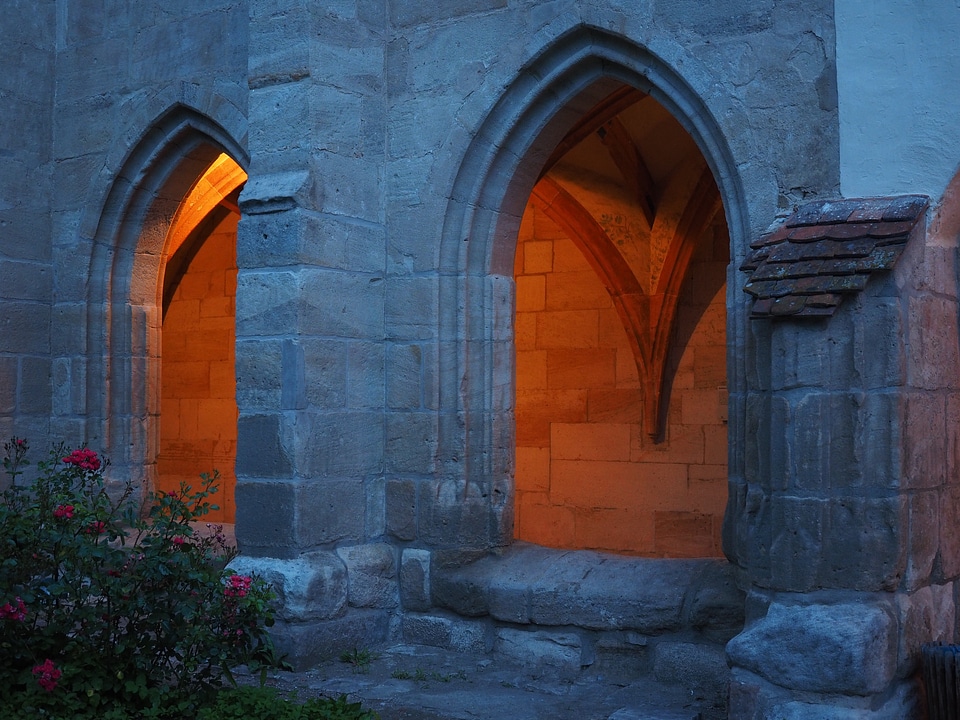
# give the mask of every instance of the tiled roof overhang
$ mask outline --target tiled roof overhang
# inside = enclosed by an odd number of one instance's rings
[[[782,222],[751,244],[752,251],[739,269],[751,275],[743,290],[755,298],[751,316],[755,318],[786,316],[815,317],[830,316],[845,296],[862,290],[873,273],[892,269],[912,232],[923,216],[929,202],[925,195],[820,201],[804,204]]]

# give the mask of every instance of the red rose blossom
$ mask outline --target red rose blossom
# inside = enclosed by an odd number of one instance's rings
[[[59,505],[54,511],[54,517],[59,520],[69,519],[73,517],[74,511],[74,505]]]
[[[32,674],[37,677],[37,682],[42,688],[48,692],[52,691],[57,687],[57,682],[62,674],[61,670],[56,667],[52,660],[47,658],[42,665],[35,666],[32,670]]]
[[[88,448],[80,448],[73,451],[67,456],[61,459],[65,464],[74,465],[84,470],[93,471],[99,470],[101,466],[101,462],[96,453]]]

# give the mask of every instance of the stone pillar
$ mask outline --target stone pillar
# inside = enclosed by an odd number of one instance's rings
[[[250,178],[241,196],[242,219],[238,229],[237,347],[238,450],[237,455],[237,539],[246,563],[270,573],[282,597],[310,588],[308,601],[287,603],[278,632],[294,649],[293,662],[309,662],[317,648],[336,653],[337,647],[314,637],[327,622],[352,623],[368,628],[367,643],[386,633],[386,616],[380,602],[356,601],[344,595],[351,565],[336,554],[334,547],[361,545],[384,534],[384,419],[383,415],[384,235],[380,188],[383,146],[382,41],[377,35],[378,15],[364,16],[367,3],[358,3],[357,15],[343,16],[307,0],[258,0],[250,4],[249,116]],[[395,585],[396,563],[361,563],[364,575],[379,573]],[[341,629],[336,636],[348,643],[351,633]]]
[[[745,397],[744,478],[731,483],[725,542],[749,589],[745,630],[726,647],[733,670],[730,707],[731,718],[910,718],[920,716],[916,670],[920,643],[955,638],[957,553],[942,523],[956,520],[956,480],[947,476],[955,466],[950,450],[959,434],[949,421],[959,377],[956,280],[946,254],[926,245],[922,214],[894,271],[861,279],[863,290],[821,317],[767,318],[752,320],[748,352],[748,390]],[[759,269],[750,280],[753,287],[765,271]],[[754,316],[768,308],[758,299]]]

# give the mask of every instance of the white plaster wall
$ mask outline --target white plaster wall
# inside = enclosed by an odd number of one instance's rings
[[[841,191],[847,197],[924,192],[937,202],[960,164],[960,0],[835,0],[840,127]]]

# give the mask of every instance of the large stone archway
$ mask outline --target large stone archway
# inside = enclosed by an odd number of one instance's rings
[[[441,456],[457,459],[449,468],[463,472],[444,474],[437,481],[450,489],[437,495],[448,508],[435,503],[437,517],[449,516],[443,523],[450,544],[464,522],[473,530],[465,536],[478,539],[483,528],[486,547],[508,544],[512,528],[514,422],[513,417],[513,254],[523,208],[548,158],[583,115],[624,84],[650,94],[678,119],[700,149],[716,181],[727,214],[733,257],[743,253],[748,243],[745,219],[746,208],[729,147],[705,104],[682,78],[650,53],[612,34],[583,27],[562,38],[531,63],[520,81],[509,87],[480,128],[464,159],[446,215],[441,245],[440,297],[456,298],[456,302],[441,302],[441,347],[455,353],[457,364],[446,363],[439,382]],[[734,342],[743,316],[738,303],[729,306],[728,337]],[[738,362],[728,369],[733,394],[743,381],[743,367]],[[530,94],[529,77],[538,77],[538,92]],[[461,436],[453,430],[464,423],[469,430]],[[450,447],[442,444],[454,438],[463,438]],[[651,386],[659,385],[651,373]]]

